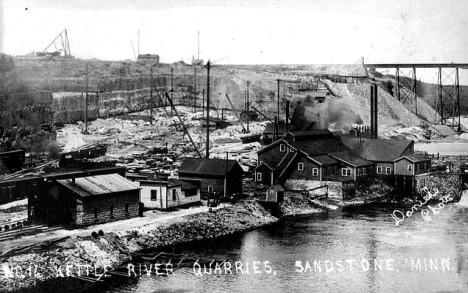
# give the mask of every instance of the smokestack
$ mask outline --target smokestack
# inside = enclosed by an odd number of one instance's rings
[[[370,88],[371,96],[370,98],[371,110],[370,114],[371,118],[371,138],[375,138],[374,139],[378,138],[378,101],[377,103],[378,98],[378,94],[377,85],[373,84],[372,84]]]

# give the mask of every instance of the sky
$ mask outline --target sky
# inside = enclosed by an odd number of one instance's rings
[[[3,0],[3,13],[4,52],[15,55],[41,51],[64,29],[68,31],[71,53],[78,58],[97,58],[105,60],[134,59],[134,52],[138,52],[138,30],[140,34],[139,53],[159,54],[163,63],[180,61],[191,62],[192,56],[197,57],[197,32],[200,31],[200,58],[224,64],[289,64],[356,63],[362,56],[367,63],[424,62],[468,62],[468,0],[412,0],[406,1],[372,0],[278,0],[274,1],[260,0],[243,1],[239,0],[105,0]],[[462,70],[462,79],[467,74]],[[431,73],[435,82],[437,76]]]

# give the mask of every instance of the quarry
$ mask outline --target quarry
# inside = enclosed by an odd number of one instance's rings
[[[390,76],[377,75],[363,63],[344,65],[212,65],[176,63],[126,62],[55,58],[51,59],[1,56],[12,64],[8,78],[8,99],[15,100],[15,105],[5,104],[2,114],[2,155],[0,179],[0,245],[2,262],[11,268],[22,266],[27,270],[25,259],[46,266],[84,262],[100,267],[108,266],[117,278],[120,267],[148,249],[167,249],[174,246],[227,236],[272,224],[289,217],[327,214],[341,208],[404,201],[412,202],[421,197],[425,186],[442,191],[441,196],[451,191],[457,201],[466,184],[467,155],[463,152],[446,154],[436,145],[440,143],[467,144],[468,118],[460,117],[459,128],[439,123],[441,116],[431,103],[432,97],[417,97],[417,113],[414,103],[397,99],[394,89],[401,86]],[[31,287],[36,280],[16,280],[10,277],[4,288]],[[41,282],[55,278],[51,272],[41,272]],[[72,274],[73,277],[89,283],[100,280]],[[426,145],[435,146],[438,152],[422,150]],[[54,250],[47,250],[43,245],[52,245]]]

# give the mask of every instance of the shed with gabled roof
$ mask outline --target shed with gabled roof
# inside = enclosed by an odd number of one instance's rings
[[[139,212],[140,192],[140,187],[134,183],[117,174],[106,174],[104,175],[98,175],[65,179],[59,179],[44,186],[44,191],[40,194],[30,198],[28,203],[30,212],[28,213],[30,221],[36,221],[45,222],[49,224],[55,224],[79,226],[85,226],[135,217],[137,217]]]
[[[201,181],[201,196],[206,198],[215,192],[228,197],[235,194],[240,196],[242,193],[242,183],[243,171],[238,162],[234,160],[199,158],[186,158],[178,169],[179,179],[197,179]]]

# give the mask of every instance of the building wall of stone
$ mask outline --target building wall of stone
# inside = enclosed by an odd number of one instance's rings
[[[76,218],[76,226],[85,226],[109,222],[136,217],[137,217],[139,212],[140,191],[138,190],[118,193],[92,197],[83,199],[77,201]],[[125,210],[128,203],[128,211]],[[111,207],[113,207],[112,215],[111,212]]]

